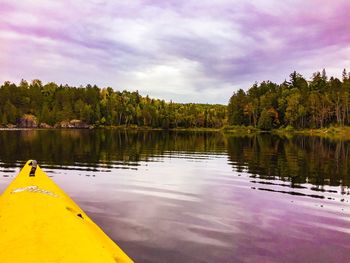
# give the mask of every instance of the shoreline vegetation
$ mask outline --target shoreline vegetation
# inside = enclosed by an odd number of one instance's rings
[[[76,87],[67,85],[61,85],[51,82],[45,84],[36,79],[29,82],[23,80],[17,85],[6,80],[0,87],[0,129],[4,130],[28,128],[29,129],[92,129],[99,128],[129,130],[159,130],[182,131],[219,131],[227,134],[246,135],[260,133],[269,133],[284,136],[301,135],[345,139],[350,139],[350,74],[344,69],[342,73],[342,80],[332,77],[328,78],[325,70],[313,74],[311,80],[307,80],[300,74],[296,72],[291,73],[289,80],[279,84],[268,81],[256,83],[246,91],[240,89],[231,96],[228,105],[216,104],[182,103],[169,102],[140,95],[137,91],[116,91],[109,87],[105,88],[89,85]]]

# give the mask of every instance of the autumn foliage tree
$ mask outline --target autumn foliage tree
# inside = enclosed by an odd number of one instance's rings
[[[61,85],[51,82],[45,84],[36,79],[29,83],[23,79],[19,85],[9,82],[5,82],[0,88],[0,124],[5,125],[18,123],[19,119],[26,114],[34,115],[38,119],[40,123],[46,123],[52,125],[64,121],[75,119],[81,120],[88,124],[99,125],[134,125],[168,129],[171,128],[193,128],[200,127],[219,128],[226,124],[226,115],[227,107],[224,105],[215,105],[190,103],[186,104],[169,102],[140,95],[137,91],[132,92],[126,91],[116,91],[111,88],[100,88],[96,86],[88,85],[84,87],[74,87],[66,85]]]

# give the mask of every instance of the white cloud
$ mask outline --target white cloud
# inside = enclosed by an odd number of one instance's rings
[[[317,0],[308,1],[294,0],[283,1],[271,0],[251,1],[239,0],[199,1],[109,1],[96,0],[84,1],[50,1],[46,0],[34,1],[25,0],[17,2],[2,0],[2,4],[14,7],[1,11],[0,24],[0,64],[2,71],[1,80],[18,81],[22,78],[40,78],[44,81],[53,81],[75,85],[95,83],[101,86],[110,86],[120,89],[139,90],[142,94],[179,101],[226,103],[233,90],[240,88],[247,88],[257,81],[269,79],[279,82],[288,76],[291,71],[297,70],[306,76],[320,67],[327,67],[332,74],[349,64],[348,49],[341,47],[330,48],[331,44],[318,42],[320,36],[325,38],[324,34],[333,30],[332,24],[322,20],[322,16],[335,19],[338,5],[331,1],[323,1],[321,6]],[[344,31],[349,30],[349,24],[343,20]],[[343,0],[339,0],[339,6],[348,4]],[[341,17],[337,25],[342,23]],[[334,34],[328,38],[336,38]]]

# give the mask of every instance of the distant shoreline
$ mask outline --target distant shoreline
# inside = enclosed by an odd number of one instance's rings
[[[1,126],[0,131],[7,131],[28,130],[100,130],[98,129],[105,130],[121,130],[134,131],[132,130],[139,131],[184,131],[197,132],[201,131],[206,132],[218,132],[222,131],[222,128],[172,128],[168,129],[162,128],[155,128],[144,126],[136,126],[138,127],[132,126],[101,126],[97,127],[93,127],[81,128],[77,127],[65,128],[57,128],[53,127],[49,128],[35,127],[10,127],[12,128],[2,127]]]
[[[166,131],[189,132],[220,132],[227,135],[246,136],[253,136],[259,134],[269,134],[281,136],[285,137],[298,136],[311,136],[331,139],[338,140],[350,140],[350,126],[335,127],[331,127],[318,129],[303,129],[301,130],[285,128],[275,129],[269,131],[265,131],[251,126],[226,126],[219,128],[173,128],[169,129],[159,128],[154,128],[146,126],[127,126],[121,125],[123,126],[103,126],[93,127],[93,126],[82,128],[76,127],[64,128],[50,127],[52,128],[32,127],[25,128],[21,127],[1,127],[0,131],[12,131],[41,130],[108,130],[138,131]]]

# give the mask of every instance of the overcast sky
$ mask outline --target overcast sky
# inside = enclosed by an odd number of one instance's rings
[[[52,81],[76,86],[89,84],[96,84],[101,87],[110,86],[117,90],[138,90],[143,95],[179,102],[227,103],[232,92],[240,88],[247,89],[256,81],[269,80],[281,83],[294,69],[309,79],[313,72],[326,68],[328,75],[340,76],[343,68],[350,68],[350,0],[344,0],[200,0],[73,0],[31,0],[0,0],[0,81],[10,80],[17,83],[23,78],[29,80],[39,78],[45,82]]]

